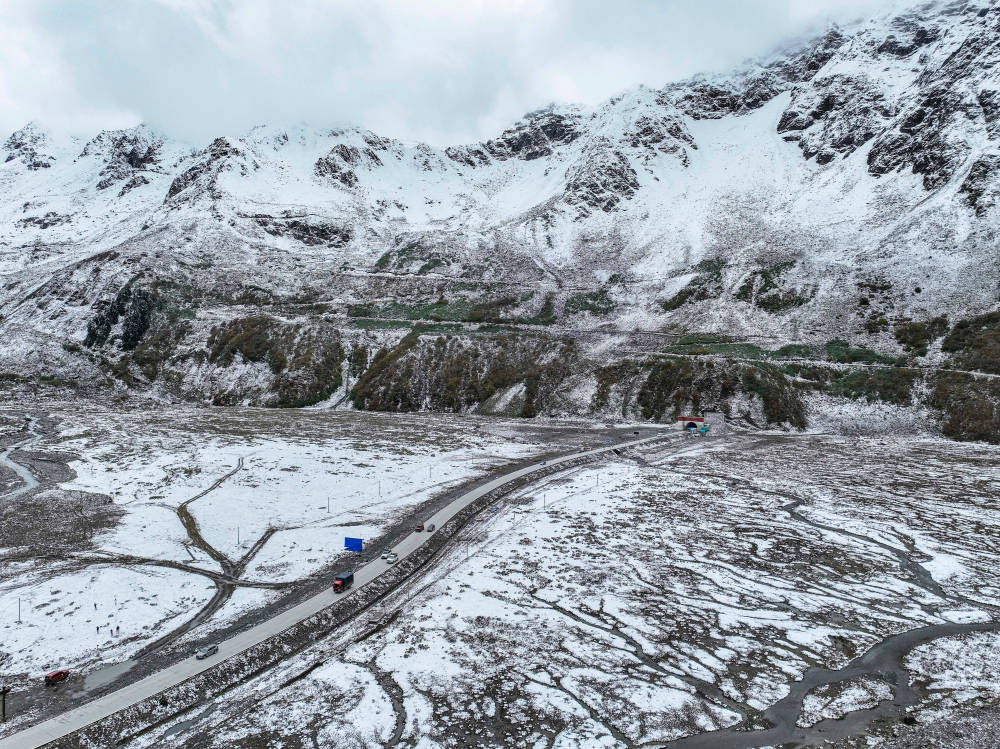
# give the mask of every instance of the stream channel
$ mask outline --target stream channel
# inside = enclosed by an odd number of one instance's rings
[[[760,716],[770,724],[769,728],[755,729],[745,721],[727,728],[686,737],[666,743],[668,749],[749,749],[755,747],[794,745],[811,746],[830,741],[864,734],[873,721],[883,718],[903,718],[908,708],[917,704],[920,698],[911,685],[911,675],[904,665],[904,658],[916,646],[940,638],[975,632],[1000,632],[1000,621],[994,620],[966,623],[939,623],[920,627],[887,637],[840,669],[814,667],[806,670],[799,680],[791,684],[787,695],[761,712]],[[861,678],[881,680],[891,688],[892,697],[871,708],[852,711],[839,718],[826,718],[804,728],[797,725],[806,695],[818,687]],[[1000,607],[946,592],[929,572],[905,551],[863,535],[810,520],[797,511],[803,500],[796,500],[781,507],[794,520],[822,531],[845,535],[879,547],[896,557],[900,565],[911,577],[914,584],[946,602],[973,606],[997,614]]]

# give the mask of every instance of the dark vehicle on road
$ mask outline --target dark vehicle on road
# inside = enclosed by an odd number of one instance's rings
[[[424,529],[428,532],[433,532],[436,528],[437,527],[433,524],[427,524],[426,529]]]
[[[217,644],[211,644],[196,651],[195,655],[196,659],[200,660],[205,659],[217,653],[219,649]]]
[[[354,579],[353,573],[343,573],[336,577],[333,583],[333,591],[336,593],[343,593],[353,585]]]
[[[70,672],[67,670],[56,670],[45,675],[44,682],[46,686],[53,686],[63,681],[68,678]]]
[[[422,524],[418,524],[415,529],[416,532],[422,532],[424,529],[424,525]]]

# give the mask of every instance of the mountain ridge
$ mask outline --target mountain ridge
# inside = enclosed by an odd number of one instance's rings
[[[899,14],[825,32],[727,75],[700,76],[659,88],[635,87],[596,106],[552,105],[528,113],[492,140],[444,148],[394,140],[358,127],[332,129],[255,127],[241,137],[224,136],[193,150],[144,125],[61,142],[32,124],[10,135],[0,151],[0,188],[8,198],[0,210],[0,328],[10,342],[3,368],[15,377],[46,374],[91,383],[107,381],[172,397],[266,403],[278,377],[291,377],[274,360],[291,361],[310,396],[281,402],[299,404],[346,388],[351,348],[394,350],[412,325],[452,325],[451,335],[478,335],[483,324],[583,341],[590,330],[605,328],[606,342],[580,344],[585,360],[610,346],[619,358],[644,354],[621,343],[631,332],[819,346],[843,339],[889,357],[911,356],[914,366],[957,366],[942,343],[961,323],[996,313],[1000,291],[996,236],[1000,167],[1000,10],[996,3],[972,0],[917,6]],[[251,337],[286,342],[215,353],[213,348],[234,325]],[[906,348],[908,330],[921,325],[937,333],[928,347]],[[336,384],[317,385],[343,356]],[[153,347],[156,367],[134,360]],[[528,370],[507,388],[525,387]]]

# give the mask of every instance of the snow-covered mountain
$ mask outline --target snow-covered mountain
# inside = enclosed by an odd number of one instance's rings
[[[1000,4],[981,0],[926,4],[794,44],[729,74],[698,77],[659,88],[635,87],[595,108],[555,105],[530,113],[491,141],[441,149],[386,138],[362,129],[258,128],[192,149],[144,126],[61,140],[34,123],[16,131],[0,147],[0,329],[6,341],[2,369],[17,375],[49,375],[93,381],[109,376],[141,386],[171,376],[174,391],[205,398],[248,392],[244,386],[267,373],[298,372],[295,388],[328,395],[337,388],[314,387],[333,371],[348,373],[350,351],[395,345],[415,320],[472,324],[493,322],[568,336],[602,327],[612,341],[618,331],[667,331],[809,344],[843,338],[894,354],[902,351],[901,327],[938,321],[938,340],[953,324],[997,311],[1000,294]],[[358,377],[372,361],[368,352],[351,370]]]

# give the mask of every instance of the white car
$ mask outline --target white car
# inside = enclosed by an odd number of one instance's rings
[[[219,649],[217,644],[211,644],[196,651],[195,655],[196,659],[200,660],[205,659],[217,653]]]
[[[395,564],[398,560],[398,555],[395,553],[389,553],[385,558],[389,565]]]

